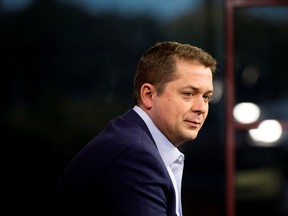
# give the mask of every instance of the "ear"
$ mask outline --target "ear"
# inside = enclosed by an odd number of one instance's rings
[[[153,101],[153,94],[156,93],[156,90],[154,86],[148,83],[145,83],[141,86],[140,95],[143,106],[147,109],[150,109],[152,107]]]

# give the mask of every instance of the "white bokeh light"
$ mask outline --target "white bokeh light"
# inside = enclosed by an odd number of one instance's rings
[[[260,109],[256,104],[249,102],[243,102],[236,105],[233,110],[233,115],[236,121],[237,121],[244,124],[254,123],[253,122],[257,121],[261,113]]]
[[[254,141],[256,141],[255,145],[267,146],[271,146],[275,145],[277,141],[281,138],[282,134],[282,127],[280,123],[276,120],[264,120],[259,124],[258,128],[249,130],[249,134]]]

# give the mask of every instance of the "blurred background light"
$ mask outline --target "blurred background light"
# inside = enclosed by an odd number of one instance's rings
[[[276,120],[271,120],[266,120],[262,121],[256,129],[251,129],[249,130],[249,134],[254,141],[256,141],[255,145],[266,146],[268,147],[276,145],[278,140],[281,138],[282,134],[282,127],[280,123]]]
[[[221,99],[223,95],[223,81],[219,79],[215,79],[213,82],[213,88],[214,86],[213,93],[213,100],[211,102],[215,104],[219,102]]]
[[[233,115],[236,121],[240,122],[238,123],[248,124],[257,121],[261,113],[260,109],[256,104],[249,102],[243,102],[236,105],[235,106],[233,110]]]

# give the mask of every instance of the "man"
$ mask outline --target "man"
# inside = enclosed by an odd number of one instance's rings
[[[123,115],[115,118],[91,141],[81,150],[71,162],[59,180],[54,191],[60,206],[67,211],[81,210],[83,216],[87,212],[93,215],[141,216],[163,216],[182,215],[181,192],[181,183],[184,159],[184,155],[176,148],[187,141],[195,139],[207,116],[209,104],[213,91],[213,74],[216,70],[216,60],[206,52],[199,48],[191,45],[170,41],[157,43],[146,51],[139,60],[134,80],[134,94],[135,106]]]

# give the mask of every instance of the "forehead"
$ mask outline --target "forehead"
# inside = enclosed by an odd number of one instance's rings
[[[196,89],[201,92],[212,92],[213,90],[213,76],[210,68],[208,68],[201,64],[197,62],[193,61],[179,61],[176,66],[175,77],[173,81],[168,84],[172,89],[184,89],[189,88]]]
[[[198,78],[202,77],[203,79],[207,79],[212,80],[213,77],[212,72],[210,68],[206,67],[200,63],[196,61],[191,61],[177,60],[176,63],[175,74],[177,79],[185,77],[187,78],[190,77]]]

